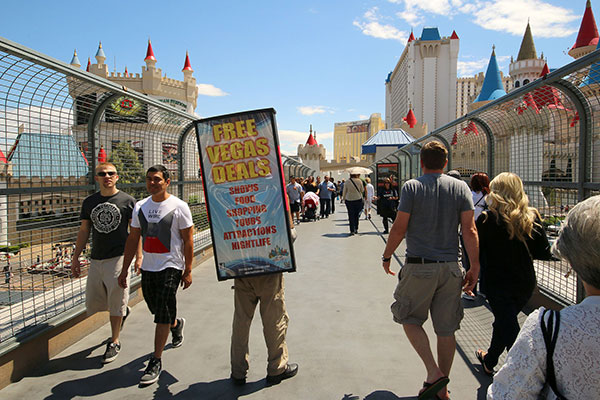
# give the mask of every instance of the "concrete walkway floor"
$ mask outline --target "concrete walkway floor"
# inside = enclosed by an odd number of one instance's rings
[[[1,399],[78,399],[87,398],[110,399],[273,399],[380,400],[415,399],[425,376],[425,369],[405,336],[401,326],[393,322],[390,310],[397,278],[384,274],[380,260],[387,235],[382,235],[381,217],[374,215],[372,221],[360,220],[359,235],[349,237],[346,208],[336,201],[336,213],[324,220],[299,224],[296,245],[297,272],[285,275],[287,307],[290,319],[287,339],[291,361],[299,364],[299,375],[275,386],[266,386],[266,353],[258,311],[252,327],[250,342],[250,368],[247,385],[235,387],[229,381],[229,351],[233,305],[232,281],[217,282],[213,258],[194,268],[192,287],[178,294],[179,314],[186,318],[185,341],[182,347],[173,350],[169,344],[163,356],[163,371],[158,382],[147,387],[139,387],[138,383],[152,349],[154,325],[144,301],[134,307],[121,335],[122,351],[114,362],[103,366],[100,360],[105,348],[103,342],[111,335],[108,324],[72,346],[30,375],[0,391]],[[491,334],[492,316],[481,300],[465,303],[465,318],[457,335],[458,347],[450,380],[451,397],[456,400],[483,399],[491,380],[482,375],[473,351],[479,347],[487,348]],[[425,326],[435,347],[432,327],[428,321]],[[398,258],[392,264],[395,271],[399,269]],[[404,247],[395,254],[404,255]]]

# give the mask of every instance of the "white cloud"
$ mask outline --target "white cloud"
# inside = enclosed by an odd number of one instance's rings
[[[425,22],[425,18],[421,15],[413,10],[414,11],[404,10],[406,11],[396,13],[397,16],[402,19],[406,21],[409,25],[414,26],[423,24]]]
[[[359,28],[364,35],[370,36],[381,39],[389,39],[403,41],[408,37],[407,33],[398,29],[392,25],[380,23],[382,17],[378,16],[378,7],[373,7],[364,13],[362,20],[354,20],[353,25]]]
[[[358,116],[359,120],[364,120],[369,119],[369,116],[368,115],[364,115],[362,114]]]
[[[301,106],[297,107],[297,110],[303,115],[309,115],[329,113],[330,114],[334,114],[334,111],[329,107],[319,105],[317,106]]]
[[[457,72],[460,77],[472,76],[479,72],[484,72],[485,67],[486,68],[490,58],[483,58],[478,60],[466,61],[459,60],[457,63]]]
[[[418,23],[424,23],[427,14],[432,15],[439,15],[449,17],[460,14],[472,16],[474,23],[485,29],[503,32],[518,36],[523,35],[526,22],[529,17],[534,36],[543,38],[564,37],[571,35],[577,31],[577,27],[570,24],[580,19],[580,15],[576,15],[569,9],[551,4],[543,0],[407,0],[387,0],[390,2],[405,7],[395,15],[411,24]]]
[[[229,93],[227,93],[221,89],[214,86],[215,85],[209,84],[198,84],[197,86],[199,90],[199,95],[209,96],[214,97],[220,97],[229,95]]]
[[[565,37],[571,35],[577,31],[577,28],[569,25],[572,21],[579,20],[580,16],[573,14],[571,10],[550,4],[540,0],[494,0],[481,3],[481,6],[472,13],[475,18],[474,22],[478,25],[484,28],[497,31],[506,32],[515,35],[523,35],[527,16],[531,16],[530,23],[534,36],[547,38],[556,37]],[[521,16],[521,22],[514,16]]]

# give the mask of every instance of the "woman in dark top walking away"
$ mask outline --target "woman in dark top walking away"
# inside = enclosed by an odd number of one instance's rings
[[[525,193],[521,179],[516,174],[505,172],[495,177],[490,184],[490,191],[486,199],[489,209],[480,215],[476,222],[479,236],[482,285],[494,316],[493,331],[491,342],[487,352],[480,349],[476,351],[476,356],[482,365],[483,372],[492,376],[500,355],[511,348],[520,330],[517,316],[532,295],[536,282],[533,259],[551,260],[550,247],[541,223],[540,213],[534,208],[529,207],[528,197]]]
[[[393,224],[396,214],[396,210],[398,203],[398,198],[399,198],[397,190],[391,187],[391,183],[389,178],[385,178],[383,187],[379,188],[377,196],[373,199],[377,201],[377,213],[382,216],[384,230],[383,233],[388,234],[388,217]]]

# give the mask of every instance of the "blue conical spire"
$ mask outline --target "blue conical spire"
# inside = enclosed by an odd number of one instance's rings
[[[77,53],[75,49],[71,62],[70,61],[70,65],[77,67],[80,67],[81,65],[77,55]]]
[[[593,84],[600,84],[600,62],[596,62],[591,65],[588,75],[588,76],[585,80],[580,86],[585,86]],[[597,51],[600,47],[600,42],[599,42],[596,48]]]
[[[478,97],[474,101],[474,102],[495,100],[507,94],[503,86],[499,68],[497,62],[495,52],[495,46],[494,46],[485,76],[481,91]]]

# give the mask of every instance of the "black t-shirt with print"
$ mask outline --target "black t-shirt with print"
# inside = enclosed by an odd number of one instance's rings
[[[131,196],[121,191],[112,196],[104,197],[98,192],[86,198],[83,202],[80,215],[80,219],[90,220],[92,228],[92,251],[91,258],[101,260],[123,255],[125,244],[128,234],[129,221],[132,217],[132,213],[135,203],[135,199]]]

